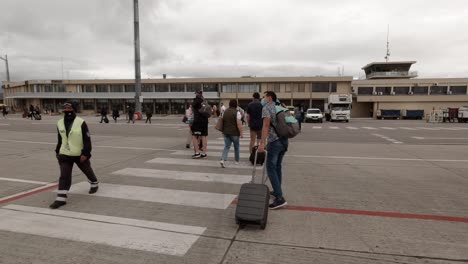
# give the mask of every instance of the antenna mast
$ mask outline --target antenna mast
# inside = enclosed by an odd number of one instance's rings
[[[387,50],[385,58],[386,62],[388,62],[390,55],[389,40],[389,26],[388,24],[387,33]]]

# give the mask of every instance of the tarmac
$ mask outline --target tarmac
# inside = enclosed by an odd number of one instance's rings
[[[468,123],[427,123],[423,121],[354,119],[347,123],[304,123],[302,133],[292,140],[283,165],[283,186],[288,208],[270,211],[266,230],[250,225],[241,230],[234,221],[236,198],[241,184],[249,181],[253,170],[248,161],[248,142],[245,137],[241,144],[241,163],[234,165],[232,149],[225,169],[218,166],[223,144],[220,133],[213,128],[215,120],[210,121],[207,160],[191,160],[192,151],[184,147],[188,129],[179,116],[155,117],[150,125],[141,120],[131,125],[120,119],[118,123],[100,124],[97,116],[84,116],[90,129],[93,145],[91,162],[101,185],[96,195],[89,195],[87,179],[75,166],[71,192],[67,205],[57,210],[48,210],[48,205],[54,200],[59,171],[54,151],[57,139],[56,124],[59,116],[43,116],[43,120],[30,120],[14,115],[0,121],[0,244],[0,263],[225,263],[468,263]],[[261,175],[261,168],[257,168],[257,182]]]

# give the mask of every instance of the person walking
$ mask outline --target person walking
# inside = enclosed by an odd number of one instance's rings
[[[76,104],[70,102],[64,103],[64,118],[60,119],[57,124],[58,138],[58,142],[55,150],[57,159],[60,167],[60,175],[58,189],[56,199],[49,207],[52,209],[56,209],[66,204],[68,194],[72,181],[72,172],[73,166],[75,163],[86,176],[90,184],[89,195],[98,192],[98,181],[91,166],[90,160],[92,148],[90,134],[87,126],[85,122],[82,118],[76,116],[77,109]]]
[[[115,122],[116,124],[117,122],[117,118],[120,117],[119,111],[117,107],[115,107],[112,112],[112,117]]]
[[[148,123],[148,120],[151,125],[151,118],[153,113],[151,109],[149,108],[147,108],[146,111],[146,119],[145,123]]]
[[[199,112],[202,107],[204,103],[205,104],[203,95],[201,90],[196,92],[196,97],[195,97],[192,105],[193,113],[193,122],[191,127],[192,135],[192,140],[194,147],[195,154],[191,157],[194,159],[207,158],[207,153],[206,155],[207,147],[208,125],[208,119],[211,115],[207,116]],[[200,152],[199,140],[201,140],[202,148]]]
[[[275,197],[274,201],[269,206],[270,209],[277,209],[287,205],[287,203],[283,196],[282,187],[282,164],[284,156],[287,151],[289,142],[287,138],[279,137],[275,130],[275,126],[277,125],[276,110],[276,105],[277,97],[275,93],[271,91],[265,92],[265,97],[262,101],[263,108],[262,113],[263,122],[262,135],[258,149],[258,152],[264,152],[266,146],[267,152],[266,167],[268,176],[270,180],[273,190],[270,194]]]
[[[224,111],[223,115],[218,118],[223,118],[223,128],[222,132],[224,136],[224,140],[225,146],[221,156],[220,164],[222,168],[225,168],[225,162],[227,159],[227,157],[232,143],[234,145],[235,163],[237,165],[240,159],[239,141],[243,136],[243,127],[241,121],[241,113],[237,109],[237,101],[233,98],[229,103],[229,108]]]
[[[303,119],[303,112],[302,108],[300,104],[297,104],[295,109],[294,110],[294,115],[296,119],[298,122],[299,126],[299,130],[301,130],[301,126]]]
[[[29,116],[31,119],[32,120],[33,120],[35,113],[35,109],[33,105],[31,104],[29,107]]]
[[[192,105],[190,104],[189,103],[185,113],[184,119],[184,123],[187,124],[188,124],[188,135],[186,141],[186,148],[189,149],[192,140],[192,136],[191,125],[193,121],[193,114]]]
[[[101,119],[99,123],[102,123],[103,121],[106,122],[105,120],[107,119],[107,111],[106,107],[103,106],[101,109],[100,115],[101,113]]]
[[[131,123],[129,122],[132,121],[134,125],[135,122],[134,117],[135,111],[133,107],[129,105],[127,105],[128,119],[127,123]]]
[[[261,139],[261,133],[263,124],[262,115],[262,109],[263,107],[260,101],[260,94],[256,91],[253,95],[253,101],[248,104],[247,109],[247,120],[250,130],[250,138],[249,151],[252,152],[253,147],[256,145],[257,141]]]
[[[2,114],[5,120],[7,118],[8,110],[7,112],[7,107],[5,106],[3,106],[2,110]]]
[[[222,102],[221,105],[220,115],[222,115],[226,109],[226,108]]]

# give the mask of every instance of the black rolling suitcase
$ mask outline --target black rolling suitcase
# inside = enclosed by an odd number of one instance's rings
[[[254,146],[252,149],[249,159],[252,165],[256,164],[260,165],[264,165],[263,164],[265,160],[265,152],[258,153],[257,159],[255,162],[255,156],[257,153],[258,146]]]
[[[237,206],[235,214],[235,218],[236,222],[241,228],[248,224],[255,224],[260,225],[260,229],[265,229],[267,222],[269,206],[269,188],[265,184],[265,167],[263,167],[262,179],[260,184],[255,184],[256,165],[253,166],[252,181],[242,185],[239,193]],[[254,164],[256,164],[258,153],[255,156]]]

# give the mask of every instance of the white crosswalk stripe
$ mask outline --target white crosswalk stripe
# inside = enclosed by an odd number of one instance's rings
[[[205,167],[218,167],[220,166],[219,161],[213,160],[208,160],[200,159],[196,160],[190,159],[184,159],[162,158],[156,158],[151,160],[147,161],[147,163],[154,163],[168,165],[188,166]],[[232,165],[233,168],[244,169],[252,169],[252,165],[250,163],[244,162],[241,161],[240,164],[236,165]]]
[[[248,183],[251,179],[252,175],[237,175],[225,173],[221,174],[217,173],[202,173],[192,172],[178,171],[160,170],[154,169],[132,168],[127,168],[114,172],[111,174],[123,175],[133,177],[144,177],[160,179],[185,180],[190,181],[213,182],[239,184]]]
[[[330,126],[329,129],[339,129],[339,127],[334,126]]]
[[[413,130],[413,131],[418,129],[407,127],[399,127],[400,129],[407,130]]]
[[[200,236],[192,233],[201,234],[205,229],[200,227],[178,226],[171,224],[115,217],[103,216],[89,214],[14,205],[8,205],[0,209],[0,230],[48,237],[83,242],[107,245],[124,248],[147,251],[157,253],[179,256],[184,256],[193,244],[197,241]],[[160,230],[161,229],[168,229],[172,232]],[[190,233],[184,233],[180,230],[185,230]],[[66,217],[66,221],[62,220]]]
[[[351,127],[345,127],[348,129],[353,130],[357,130],[358,128],[350,126]]]
[[[316,129],[321,129],[323,127],[321,126],[314,126],[311,128]]]
[[[377,130],[377,128],[371,127],[362,127],[363,129],[372,130]]]
[[[391,130],[396,130],[396,128],[390,127],[379,127],[380,129]]]
[[[92,196],[143,201],[150,202],[154,202],[166,204],[182,205],[218,209],[226,209],[236,197],[236,195],[230,194],[226,194],[190,191],[147,187],[124,185],[101,183],[99,191]],[[77,184],[73,184],[69,193],[80,194],[87,194],[89,187],[89,182],[82,182]]]
[[[172,152],[171,155],[184,155],[188,157],[189,157],[195,153],[192,151],[174,151],[176,152]],[[209,152],[209,151],[205,153],[209,156],[220,157],[222,153],[221,151],[219,152]],[[234,157],[234,148],[235,147],[231,146],[230,151],[228,155],[228,157]],[[249,158],[250,154],[246,153],[239,153],[240,158]],[[244,148],[246,147],[240,149],[248,150],[248,148]],[[214,147],[210,147],[210,149],[212,148]],[[224,147],[221,148],[224,149]]]

